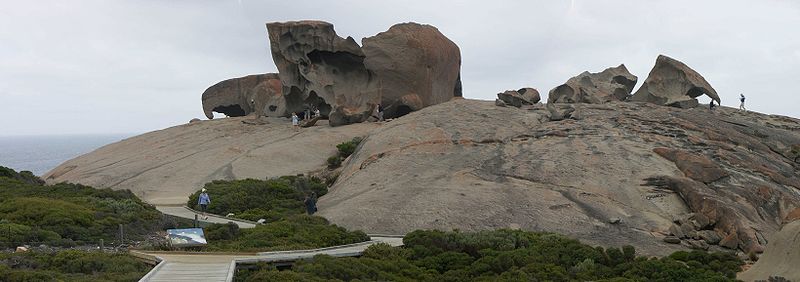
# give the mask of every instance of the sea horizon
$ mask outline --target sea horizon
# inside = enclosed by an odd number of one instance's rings
[[[18,171],[30,171],[40,177],[64,162],[97,149],[103,146],[137,135],[139,133],[111,133],[105,134],[99,133],[97,134],[54,134],[32,135],[12,135],[0,136],[0,166],[8,167]]]

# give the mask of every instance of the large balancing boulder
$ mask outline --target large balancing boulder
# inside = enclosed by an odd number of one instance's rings
[[[367,119],[380,99],[378,84],[373,75],[364,65],[365,56],[360,47],[351,37],[345,39],[338,36],[330,23],[319,21],[269,22],[267,26],[273,59],[277,67],[288,111],[293,112],[301,112],[307,107],[319,108],[322,114],[329,116],[330,125],[334,126],[362,122]]]
[[[432,26],[414,23],[401,23],[393,26],[386,31],[362,40],[363,45],[362,49],[366,57],[364,63],[368,69],[376,74],[382,104],[385,110],[385,117],[392,118],[432,105],[448,101],[454,97],[461,97],[460,68],[461,64],[460,51],[458,46],[441,33],[438,29]]]
[[[584,72],[576,76],[569,79],[566,83],[556,87],[549,92],[548,99],[548,103],[586,103],[599,104],[612,101],[623,101],[629,96],[637,82],[637,77],[629,72],[625,66],[622,64],[616,67],[612,67],[598,73]]]
[[[696,98],[704,94],[708,95],[712,99],[718,103],[722,102],[713,87],[698,73],[683,63],[672,58],[663,55],[659,55],[654,66],[645,82],[636,93],[629,99],[634,102],[648,102],[660,105],[664,105],[680,107],[684,108],[697,106],[698,103]]]
[[[201,98],[204,112],[207,118],[213,119],[213,112],[221,113],[232,117],[248,115],[254,113],[259,115],[276,116],[285,115],[285,102],[283,98],[280,82],[277,74],[271,73],[264,74],[250,75],[243,77],[228,79],[215,84],[204,91]]]

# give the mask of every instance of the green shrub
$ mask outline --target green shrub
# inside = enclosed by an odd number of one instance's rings
[[[209,237],[208,250],[219,251],[264,251],[310,249],[363,242],[369,240],[368,236],[360,231],[352,232],[332,224],[323,218],[301,214],[292,216],[279,221],[256,226],[255,228],[239,230],[239,234],[229,239],[222,239],[213,234],[215,240]],[[214,227],[211,231],[217,234],[219,227]],[[212,236],[208,231],[207,236]]]
[[[150,266],[124,253],[112,253],[90,252],[74,250],[66,250],[53,253],[32,252],[0,254],[0,281],[133,281],[139,279],[150,270]]]
[[[360,143],[361,143],[362,139],[361,137],[356,137],[351,140],[346,142],[341,143],[337,145],[336,146],[338,153],[339,156],[343,159],[347,158],[348,157],[353,154]]]
[[[329,279],[371,281],[690,281],[734,281],[736,272],[743,263],[736,256],[729,253],[677,252],[670,256],[658,259],[637,258],[633,247],[612,248],[592,247],[558,234],[528,232],[516,230],[503,230],[468,233],[418,230],[410,233],[404,238],[405,247],[395,248],[380,244],[369,247],[360,258],[345,258],[337,259],[326,256],[318,256],[311,260],[299,262],[279,277],[297,277],[310,281]],[[246,279],[250,277],[277,277],[274,268],[250,271],[237,279]]]
[[[327,159],[327,164],[329,169],[334,169],[340,167],[342,163],[342,157],[338,156],[340,155],[334,155],[336,156],[332,156]]]
[[[233,239],[239,235],[240,231],[239,227],[236,223],[230,222],[226,224],[213,224],[203,229],[207,240],[229,240]]]
[[[113,240],[116,236],[119,224],[123,224],[128,239],[141,239],[158,229],[162,220],[161,213],[137,198],[129,191],[116,191],[108,189],[96,189],[87,186],[64,183],[48,186],[41,185],[42,181],[31,174],[25,172],[19,173],[4,167],[0,167],[0,219],[4,219],[0,224],[0,238],[12,236],[11,240],[20,243],[31,242],[66,246],[78,243],[94,243],[100,239]]]
[[[232,212],[239,218],[254,221],[264,218],[269,221],[276,221],[292,215],[305,213],[303,202],[305,195],[315,192],[319,198],[327,193],[327,187],[319,178],[300,176],[285,176],[266,180],[247,179],[243,180],[225,181],[219,180],[204,184],[211,201],[208,207],[208,212],[215,214],[225,215]],[[187,205],[192,208],[199,209],[198,201],[200,190],[190,195]]]

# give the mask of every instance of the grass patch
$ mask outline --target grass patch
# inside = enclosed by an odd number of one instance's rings
[[[260,264],[259,269],[242,271],[237,274],[236,281],[349,281],[353,280],[370,281],[735,281],[735,276],[743,263],[734,254],[679,251],[665,258],[636,257],[634,247],[612,248],[593,247],[557,234],[507,230],[471,233],[430,231],[414,231],[404,238],[405,247],[395,248],[382,244],[369,247],[361,258],[337,258],[321,255],[311,260],[298,262],[290,270],[279,271],[267,264]]]

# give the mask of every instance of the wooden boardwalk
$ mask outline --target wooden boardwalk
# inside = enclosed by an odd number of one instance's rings
[[[388,237],[372,236],[371,241],[349,245],[307,250],[268,252],[249,254],[225,254],[203,253],[194,254],[170,252],[153,252],[133,251],[138,257],[147,256],[155,258],[161,262],[144,277],[139,281],[232,281],[236,264],[263,262],[284,263],[305,259],[309,259],[316,255],[324,254],[336,257],[348,257],[359,256],[371,245],[379,243],[385,243],[395,246],[403,245],[401,237]]]
[[[164,214],[194,220],[195,215],[200,215],[198,218],[199,221],[209,223],[219,223],[224,224],[229,222],[233,222],[237,224],[241,228],[251,228],[255,227],[255,223],[247,221],[229,218],[211,214],[205,214],[209,217],[206,219],[201,215],[196,211],[184,206],[156,206],[156,209]]]
[[[369,246],[379,243],[386,243],[393,246],[403,246],[402,236],[370,235],[371,241],[347,245],[308,250],[232,254],[228,253],[200,253],[131,251],[132,255],[159,263],[146,275],[139,281],[191,281],[195,282],[206,281],[232,281],[236,265],[260,262],[289,263],[299,260],[308,259],[316,255],[324,254],[336,257],[347,257],[360,256]],[[194,220],[195,211],[182,206],[157,206],[158,210],[165,214]],[[234,222],[242,228],[252,228],[256,225],[250,222],[236,220],[213,215],[209,215],[208,219],[198,219],[204,222],[215,223],[221,223]]]

